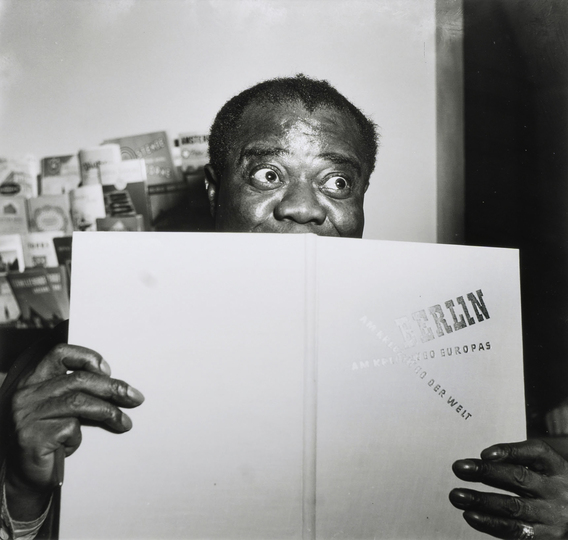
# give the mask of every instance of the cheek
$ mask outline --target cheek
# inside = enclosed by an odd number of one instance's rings
[[[236,211],[237,210],[239,214],[252,223],[256,224],[264,221],[273,214],[275,203],[273,199],[265,196],[257,196],[244,198]]]
[[[267,193],[253,193],[246,188],[233,191],[228,189],[220,200],[223,210],[224,218],[229,221],[233,221],[237,220],[245,227],[248,225],[253,226],[264,221],[273,214],[274,208],[278,202],[275,194],[271,192]]]
[[[363,232],[364,222],[364,215],[362,202],[352,202],[348,204],[333,204],[328,213],[329,219],[342,236],[353,237],[361,237]]]

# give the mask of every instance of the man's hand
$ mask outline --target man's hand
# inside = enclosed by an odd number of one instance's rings
[[[473,528],[496,537],[506,539],[531,539],[533,528],[535,540],[568,538],[568,462],[543,442],[535,440],[516,443],[494,445],[482,451],[480,459],[466,459],[455,462],[453,466],[454,473],[462,480],[473,482],[480,482],[486,485],[512,492],[517,496],[492,493],[486,493],[462,488],[451,490],[450,500],[454,506],[464,511],[463,517]]]
[[[58,460],[73,453],[81,443],[81,423],[95,424],[118,434],[131,430],[132,421],[119,407],[137,407],[145,399],[140,392],[122,381],[110,378],[110,366],[97,352],[82,347],[63,344],[53,348],[30,374],[21,381],[12,401],[12,413],[15,429],[15,435],[8,457],[6,476],[6,489],[8,505],[13,519],[27,521],[37,518],[43,510],[53,490],[59,483]]]

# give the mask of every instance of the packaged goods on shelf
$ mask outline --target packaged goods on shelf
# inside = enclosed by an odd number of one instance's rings
[[[147,188],[145,163],[143,159],[134,159],[125,161],[119,163],[119,173],[118,182],[103,184],[103,189],[105,204],[105,209],[107,217],[129,217],[138,215],[142,216],[142,229],[127,229],[130,230],[151,230],[151,211]]]
[[[28,220],[26,198],[19,196],[0,196],[0,234],[26,234],[28,231]]]
[[[21,311],[20,325],[24,327],[52,327],[69,317],[68,311],[63,310],[60,296],[64,289],[60,291],[53,290],[47,268],[39,267],[37,268],[27,269],[23,272],[8,273],[7,277]]]
[[[79,150],[79,159],[81,178],[81,185],[85,185],[105,183],[115,183],[118,177],[118,165],[121,160],[121,150],[118,144],[107,143],[100,146]]]
[[[59,265],[65,267],[67,273],[67,277],[69,281],[71,274],[71,264],[72,242],[72,236],[64,236],[62,237],[55,237],[53,241]]]
[[[104,185],[115,185],[120,186],[125,184],[143,181],[147,181],[147,174],[146,163],[144,159],[140,158],[141,159],[127,159],[119,162],[117,170],[117,179],[113,180],[110,176],[105,174],[107,165],[102,163],[100,167],[103,172],[101,183]]]
[[[22,271],[25,266],[21,234],[12,234],[10,235],[0,235],[0,273],[4,273],[12,271]]]
[[[41,267],[54,267],[59,265],[53,239],[64,235],[62,231],[51,231],[47,232],[33,232],[23,236],[23,245],[25,268]]]
[[[69,307],[70,303],[69,292],[69,280],[67,272],[63,266],[56,266],[54,267],[49,267],[45,268],[50,285],[52,289],[53,295],[58,306],[60,315],[64,320],[69,318]]]
[[[191,132],[189,133],[181,133],[179,136],[179,143],[181,158],[181,170],[185,173],[196,173],[202,170],[204,166],[208,163],[208,143],[209,135]]]
[[[119,190],[112,186],[103,186],[103,191],[107,216],[111,216],[124,217],[136,215],[136,211],[131,197],[128,191],[124,190]]]
[[[130,215],[132,216],[97,218],[96,223],[97,231],[113,231],[117,232],[124,231],[144,231],[144,223],[141,215]]]
[[[78,156],[75,154],[69,155],[45,157],[41,161],[41,172],[40,191],[41,195],[58,195],[64,193],[68,193],[80,185],[81,181]]]
[[[70,204],[74,230],[81,231],[96,230],[96,219],[106,217],[103,192],[101,184],[93,184],[91,185],[81,186],[75,189],[70,192]]]
[[[30,232],[59,231],[65,234],[71,234],[73,230],[73,226],[71,218],[70,209],[69,195],[65,193],[57,195],[42,195],[28,200],[29,228]]]
[[[0,324],[11,324],[18,320],[21,314],[19,306],[6,276],[4,275],[0,275]]]
[[[147,180],[152,220],[152,227],[162,231],[172,225],[172,214],[176,212],[176,208],[185,203],[187,198],[187,185],[180,176],[174,164],[167,132],[162,131],[106,140],[105,143],[116,143],[120,145],[123,161],[134,159],[144,159],[146,166]]]
[[[6,158],[0,158],[0,195],[11,196],[22,196],[28,198],[38,196],[38,184],[37,179],[39,172],[38,162],[33,156],[29,155],[18,159]]]

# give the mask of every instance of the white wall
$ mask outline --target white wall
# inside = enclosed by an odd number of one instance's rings
[[[264,78],[300,72],[328,80],[379,124],[382,137],[381,151],[366,202],[366,237],[435,242],[436,231],[435,0],[49,0],[0,0],[0,155],[15,156],[29,151],[40,157],[77,152],[79,148],[98,144],[107,138],[165,129],[174,137],[181,131],[207,130],[217,110],[232,95]]]

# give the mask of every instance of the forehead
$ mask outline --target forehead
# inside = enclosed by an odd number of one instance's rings
[[[356,122],[348,113],[327,107],[318,107],[311,113],[299,102],[275,104],[271,103],[254,103],[245,108],[234,142],[233,151],[237,153],[247,146],[263,145],[270,146],[278,145],[296,153],[316,153],[341,151],[351,154],[364,164],[362,149],[362,136]]]

